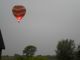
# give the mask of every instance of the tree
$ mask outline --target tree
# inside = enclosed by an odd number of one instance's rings
[[[76,60],[80,60],[80,46],[79,44],[76,52],[76,54],[75,57],[76,55]]]
[[[72,60],[74,57],[74,49],[75,47],[74,40],[69,39],[71,40],[66,39],[64,40],[59,41],[59,43],[58,43],[56,52],[57,56],[56,54],[58,60]]]
[[[26,54],[26,56],[33,56],[35,53],[37,49],[35,46],[31,45],[27,46],[26,46],[23,51],[23,54]]]

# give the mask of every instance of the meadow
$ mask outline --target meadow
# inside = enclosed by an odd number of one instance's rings
[[[2,60],[56,60],[56,58],[55,57],[47,56],[40,56],[28,57],[28,58],[24,56],[2,56]]]
[[[3,55],[2,60],[56,60],[56,59],[51,57],[45,56],[38,56],[32,57],[20,56],[4,56]]]

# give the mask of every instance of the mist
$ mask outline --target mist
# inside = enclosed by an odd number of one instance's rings
[[[67,39],[73,39],[76,43],[77,45],[80,41],[80,1],[78,0],[0,0],[0,28],[2,32],[3,37],[6,49],[4,50],[3,51],[3,55],[14,55],[15,53],[22,54],[22,50],[23,50],[25,46],[29,45],[33,45],[37,47],[38,51],[37,49],[36,55],[53,55],[55,54],[56,46],[58,42],[59,41],[63,39],[69,38]],[[12,13],[12,6],[19,4],[24,5],[27,11],[26,14],[23,18],[21,22],[19,24],[16,19]]]

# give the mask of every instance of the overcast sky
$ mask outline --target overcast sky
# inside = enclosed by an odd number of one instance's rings
[[[76,43],[79,43],[80,41],[80,0],[0,0],[0,28],[2,31],[2,33],[4,41],[6,48],[7,49],[3,50],[3,55],[14,55],[15,53],[22,54],[22,50],[23,50],[25,46],[29,45],[33,45],[37,47],[37,50],[36,54],[47,55],[53,55],[55,54],[56,46],[59,40],[60,41],[61,39],[65,39],[67,38],[75,40]],[[19,4],[24,5],[27,11],[25,16],[23,18],[21,22],[19,24],[17,21],[15,17],[13,16],[12,11],[12,6]]]

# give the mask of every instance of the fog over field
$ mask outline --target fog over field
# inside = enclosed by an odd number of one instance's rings
[[[22,50],[23,50],[25,46],[29,45],[33,45],[37,47],[38,51],[37,49],[36,55],[54,55],[55,53],[56,48],[58,41],[60,41],[62,39],[67,39],[65,38],[73,39],[76,43],[77,45],[80,41],[80,0],[0,0],[0,28],[2,32],[3,37],[6,49],[4,50],[3,51],[3,55],[14,55],[15,53],[22,54]],[[19,4],[24,5],[27,11],[25,16],[23,18],[21,22],[19,24],[17,21],[15,17],[13,16],[12,9],[14,5],[16,5]]]

